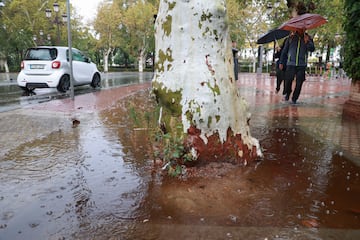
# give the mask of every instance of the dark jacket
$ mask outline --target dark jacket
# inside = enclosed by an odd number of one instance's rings
[[[287,37],[285,40],[284,38],[284,41],[280,48],[280,50],[275,52],[274,57],[275,59],[279,59],[276,62],[276,69],[279,69],[280,59],[281,59],[281,55],[283,51],[285,44],[288,39]],[[287,62],[286,64],[287,60],[286,62],[287,59],[286,59],[283,64],[283,69],[281,70],[285,71],[286,70],[286,66]]]
[[[289,66],[307,66],[307,62],[308,52],[313,52],[315,49],[313,40],[309,37],[309,40],[306,44],[303,36],[299,36],[296,32],[293,36],[290,36],[286,42],[280,57],[280,64],[285,64]]]

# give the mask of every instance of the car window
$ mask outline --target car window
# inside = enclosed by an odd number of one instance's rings
[[[81,52],[79,50],[73,49],[72,54],[72,58],[74,61],[87,62],[88,60],[88,58]],[[68,50],[67,52],[67,60],[68,58]]]
[[[55,60],[57,57],[57,49],[53,48],[30,48],[32,49],[28,49],[25,55],[24,61],[25,60]]]

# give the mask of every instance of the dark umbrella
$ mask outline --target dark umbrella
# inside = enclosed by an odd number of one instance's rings
[[[312,29],[320,26],[328,22],[327,21],[323,16],[322,16],[318,14],[312,14],[309,13],[300,15],[297,16],[292,18],[286,22],[282,24],[279,28],[280,29],[292,31],[296,31],[298,30],[302,31]]]
[[[286,30],[278,29],[273,29],[263,35],[257,40],[257,44],[263,44],[275,41],[279,39],[281,39],[289,35],[290,31]]]

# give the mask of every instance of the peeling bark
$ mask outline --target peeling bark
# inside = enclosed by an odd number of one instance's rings
[[[155,25],[156,29],[155,72],[153,82],[153,90],[160,104],[169,111],[162,111],[178,118],[178,125],[182,125],[184,138],[192,153],[194,158],[209,161],[229,159],[235,159],[239,162],[246,162],[262,155],[258,141],[251,136],[249,124],[250,115],[246,101],[239,95],[234,77],[231,44],[228,29],[226,7],[226,0],[202,0],[196,1],[176,0],[162,0],[159,9]],[[165,126],[170,127],[170,122],[165,122]],[[162,117],[166,121],[167,117]]]

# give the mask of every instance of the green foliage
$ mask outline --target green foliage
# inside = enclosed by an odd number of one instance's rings
[[[162,134],[162,136],[158,139],[163,142],[163,150],[164,154],[163,159],[167,162],[178,162],[180,163],[185,162],[192,161],[192,158],[187,154],[187,150],[184,145],[183,138],[181,137],[174,136],[174,135],[170,133],[165,133],[167,134]],[[183,128],[180,125],[179,128]]]
[[[227,0],[230,31],[231,39],[236,41],[239,48],[251,48],[255,50],[258,46],[255,42],[258,37],[271,29],[279,26],[290,18],[292,9],[300,3],[305,7],[305,11],[321,14],[328,19],[328,23],[318,28],[308,31],[315,39],[316,48],[319,52],[323,52],[328,49],[343,45],[344,41],[344,33],[343,28],[344,16],[344,0],[289,0],[285,1],[275,0],[258,0],[254,1],[240,0]],[[327,59],[330,58],[328,54]]]
[[[140,126],[140,120],[138,116],[138,114],[133,106],[132,108],[131,106],[129,113],[129,115],[133,122],[135,126]]]
[[[97,47],[98,51],[103,52],[103,58],[109,59],[110,55],[114,55],[119,48],[122,51],[126,61],[124,63],[126,68],[129,63],[129,59],[135,60],[142,59],[150,52],[154,52],[154,16],[156,13],[155,5],[159,4],[157,0],[151,1],[117,0],[118,1],[104,2],[100,5],[94,24],[94,28],[99,37]]]
[[[329,22],[318,28],[309,31],[310,35],[315,36],[315,44],[317,49],[321,52],[328,49],[328,54],[330,54],[330,49],[340,45],[343,45],[344,41],[344,34],[343,25],[345,17],[344,12],[344,0],[336,0],[332,1],[322,0],[313,0],[316,8],[313,12],[321,15],[325,17]],[[329,60],[330,55],[327,55],[326,59]]]
[[[162,153],[158,152],[158,156],[162,158],[163,162],[164,162],[169,175],[174,177],[178,176],[183,173],[184,164],[193,160],[191,153],[189,153],[188,149],[184,146],[184,142],[182,137],[178,137],[175,133],[163,133],[162,131],[158,131],[156,135],[157,135],[156,140],[161,145]],[[182,129],[181,125],[177,127]]]
[[[127,8],[123,10],[123,17],[121,23],[125,31],[123,36],[124,40],[124,46],[129,53],[136,57],[140,54],[145,54],[147,51],[152,52],[154,51],[154,16],[157,12],[155,6],[151,3],[147,1],[137,1],[136,3],[131,5]]]
[[[278,26],[283,22],[288,19],[288,9],[286,5],[283,1],[276,1],[280,4],[275,8],[274,6],[275,0],[259,0],[255,1],[237,0],[227,0],[227,5],[231,40],[236,41],[239,49],[248,48],[252,48],[254,53],[258,47],[255,40],[260,36],[269,30]],[[254,58],[257,56],[251,56]]]
[[[92,60],[99,65],[105,54],[110,48],[109,55],[115,55],[118,48],[123,52],[124,64],[137,60],[140,54],[144,56],[154,52],[154,17],[157,13],[158,0],[139,1],[135,0],[114,0],[111,4],[107,1],[103,1],[95,19],[93,26],[97,34],[95,39],[89,25],[85,26],[81,23],[81,19],[76,13],[76,9],[72,8],[71,14],[73,46],[86,52]],[[39,31],[43,29],[44,35],[42,41],[47,44],[56,44],[57,28],[45,15],[45,8],[51,8],[55,0],[44,1],[40,0],[5,0],[5,7],[0,7],[0,58],[6,58],[19,69],[21,59],[26,48],[34,46],[33,35],[37,36],[37,43],[40,43]],[[289,18],[289,10],[287,5],[291,3],[300,2],[300,0],[287,0],[288,4],[284,1],[278,0],[227,0],[228,22],[230,29],[230,37],[237,42],[239,48],[250,47],[255,50],[258,46],[255,42],[258,37],[270,29],[278,26]],[[321,27],[310,31],[310,34],[317,37],[315,42],[317,49],[323,50],[328,46],[332,47],[344,43],[343,21],[345,16],[343,5],[345,0],[304,0],[306,6],[310,1],[315,3],[316,8],[314,12],[323,15],[328,19],[328,23]],[[67,45],[66,26],[60,26],[61,45]],[[61,13],[65,11],[65,1],[59,1]],[[268,9],[268,6],[274,6],[275,2],[281,3],[277,8]],[[104,9],[103,5],[110,6],[109,12]],[[46,38],[48,33],[51,37],[50,43]],[[356,59],[353,64],[357,64]]]
[[[359,43],[360,35],[360,2],[357,0],[345,0],[345,13],[346,21],[345,19],[344,29],[346,33],[345,53],[344,60],[344,68],[348,75],[354,81],[360,80],[360,47]]]
[[[27,1],[29,0],[12,0],[10,1],[4,1],[4,6],[0,8],[0,58],[8,61],[11,70],[18,71],[24,53],[27,48],[37,45],[57,45],[57,26],[54,22],[55,18],[55,14],[53,10],[53,4],[58,1],[54,0],[45,1],[39,0]],[[94,44],[94,39],[91,34],[89,28],[80,25],[80,18],[72,7],[71,18],[73,46],[85,51],[92,59],[96,59]],[[65,24],[59,25],[60,41],[59,45],[67,46],[67,29]],[[59,2],[60,6],[59,18],[61,19],[61,14],[66,11],[65,2]],[[52,15],[50,19],[46,18],[45,9],[52,9]],[[40,29],[43,33],[43,36],[40,35]],[[49,34],[50,40],[47,37]]]
[[[177,176],[183,173],[184,164],[194,160],[189,150],[185,146],[182,131],[182,126],[179,125],[175,126],[173,131],[167,131],[162,128],[158,126],[158,122],[160,110],[160,106],[158,105],[153,108],[144,111],[140,109],[133,103],[129,103],[127,109],[134,128],[143,128],[147,129],[149,134],[150,144],[154,149],[158,149],[152,153],[154,153],[154,158],[159,158],[163,161],[165,168],[170,176]]]

